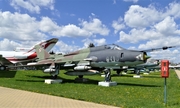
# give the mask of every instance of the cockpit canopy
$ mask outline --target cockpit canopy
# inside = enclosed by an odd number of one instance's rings
[[[105,45],[106,50],[107,49],[118,50],[123,50],[125,49],[115,44],[108,44],[110,45]]]

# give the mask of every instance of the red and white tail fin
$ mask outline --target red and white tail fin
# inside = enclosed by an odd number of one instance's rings
[[[48,52],[50,51],[57,42],[59,40],[56,38],[52,38],[52,39],[45,41],[39,43],[30,48],[16,48],[15,51],[18,52],[28,52],[26,53],[31,52],[35,52],[35,48],[33,48],[37,45],[39,45]]]

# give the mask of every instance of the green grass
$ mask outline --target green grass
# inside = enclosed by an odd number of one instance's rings
[[[75,77],[62,74],[66,71],[61,71],[59,77],[64,80],[62,84],[51,84],[49,85],[44,83],[44,79],[49,79],[51,75],[42,73],[42,71],[24,71],[22,70],[17,72],[13,71],[0,71],[0,86],[8,87],[13,88],[25,90],[35,92],[64,97],[87,101],[103,104],[111,105],[126,108],[137,108],[141,107],[146,108],[155,108],[159,107],[160,108],[165,107],[164,102],[164,78],[161,78],[159,72],[152,73],[149,75],[143,75],[143,78],[137,79],[139,78],[132,78],[132,74],[121,76],[112,75],[112,80],[117,82],[119,85],[111,87],[106,87],[98,86],[98,82],[105,79],[99,76],[101,75],[87,76],[84,77],[89,79],[88,82],[82,83],[78,83],[74,82]],[[180,81],[173,70],[170,71],[170,76],[167,80],[167,107],[179,108],[180,104]]]

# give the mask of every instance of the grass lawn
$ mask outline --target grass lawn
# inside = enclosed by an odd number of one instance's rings
[[[44,83],[44,79],[49,79],[51,75],[42,73],[42,71],[30,71],[21,70],[17,71],[0,71],[0,86],[19,89],[35,92],[64,97],[87,101],[103,104],[111,105],[126,108],[134,107],[155,108],[159,107],[160,108],[165,107],[164,102],[164,78],[161,79],[160,72],[155,72],[148,75],[143,75],[143,78],[132,78],[133,74],[129,74],[121,76],[117,76],[112,73],[112,80],[117,82],[119,85],[111,87],[106,87],[98,86],[98,82],[105,80],[100,75],[88,76],[84,76],[84,78],[89,78],[88,82],[82,83],[77,83],[73,81],[76,77],[64,75],[63,73],[66,72],[62,70],[59,76],[63,80],[63,84],[51,84],[49,85]],[[170,76],[167,80],[167,107],[179,108],[180,104],[180,81],[173,70],[170,71]]]

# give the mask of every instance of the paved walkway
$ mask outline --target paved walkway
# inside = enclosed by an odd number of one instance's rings
[[[175,70],[176,73],[178,77],[179,80],[180,78],[180,70]]]
[[[90,102],[81,101],[72,99],[69,99],[61,97],[54,96],[43,94],[42,94],[31,92],[20,90],[8,88],[2,87],[0,87],[0,108],[119,108],[117,107],[111,106],[99,104],[94,103]]]

